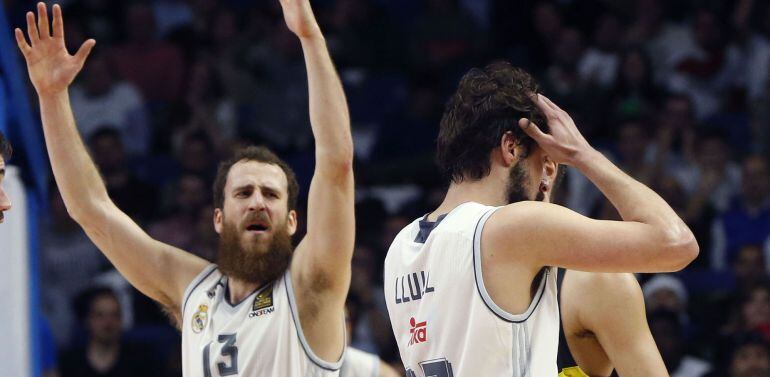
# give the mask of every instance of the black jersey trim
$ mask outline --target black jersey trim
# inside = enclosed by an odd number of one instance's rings
[[[419,231],[414,241],[416,243],[425,243],[431,233],[444,219],[448,214],[442,214],[433,222],[427,220],[428,215],[424,215],[426,216],[418,222]]]

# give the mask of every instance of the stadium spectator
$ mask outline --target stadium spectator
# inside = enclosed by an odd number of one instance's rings
[[[154,216],[156,192],[154,188],[141,180],[129,169],[127,158],[119,131],[109,126],[100,127],[93,132],[88,140],[88,145],[94,161],[103,177],[110,196],[117,206],[138,221],[146,221]]]
[[[757,377],[770,375],[770,344],[761,337],[753,334],[749,334],[737,342],[738,343],[734,349],[729,365],[729,377]]]
[[[120,307],[117,298],[113,292],[105,288],[94,288],[83,293],[79,300],[83,316],[82,320],[88,335],[85,344],[75,346],[65,351],[61,358],[61,371],[62,377],[86,377],[107,376],[114,377],[155,376],[159,371],[159,367],[152,354],[149,347],[127,342],[123,339]]]
[[[687,346],[684,336],[684,332],[683,325],[680,321],[677,314],[673,312],[663,310],[650,313],[648,317],[651,332],[671,377],[698,377],[707,375],[712,369],[711,363],[687,353]]]
[[[143,98],[135,87],[128,82],[117,80],[111,70],[111,65],[107,58],[104,54],[94,54],[84,69],[82,84],[73,86],[71,93],[71,101],[74,114],[82,136],[86,139],[90,138],[99,128],[106,124],[113,126],[120,133],[122,142],[128,154],[138,155],[147,153],[150,143],[150,125]]]
[[[48,212],[40,221],[41,299],[42,311],[50,322],[54,337],[59,345],[70,344],[76,319],[72,304],[76,295],[88,287],[94,277],[108,266],[108,262],[76,223],[71,219],[55,184],[49,187]]]
[[[154,13],[150,5],[142,2],[136,2],[128,5],[125,15],[124,24],[124,31],[127,37],[125,42],[116,46],[111,52],[111,63],[121,77],[138,87],[144,98],[151,103],[171,103],[178,98],[181,92],[186,65],[182,55],[178,48],[157,38]]]
[[[598,17],[593,34],[593,45],[588,47],[578,63],[578,70],[581,80],[591,86],[598,87],[605,89],[611,88],[615,83],[620,62],[620,59],[618,51],[621,45],[622,31],[620,20],[617,16],[611,13],[606,13]]]
[[[748,244],[740,247],[732,264],[732,269],[733,275],[736,281],[736,286],[738,291],[745,291],[750,289],[755,286],[767,283],[768,279],[768,272],[767,259],[761,247],[757,245]]]
[[[637,118],[649,116],[654,113],[655,103],[661,95],[661,90],[655,83],[653,78],[652,63],[644,50],[638,47],[628,47],[620,57],[617,77],[613,80],[614,86],[610,92],[610,101],[613,105],[612,115],[622,118]]]
[[[176,247],[193,252],[197,249],[196,240],[196,232],[190,231],[191,225],[196,224],[198,220],[200,212],[210,200],[208,186],[205,180],[194,174],[187,173],[182,175],[169,187],[168,194],[170,203],[167,215],[159,221],[150,224],[148,232],[153,238]],[[209,227],[213,227],[212,219],[213,209],[209,215]]]
[[[713,225],[711,263],[712,268],[719,270],[725,270],[740,246],[751,243],[763,246],[766,256],[770,241],[770,170],[768,170],[768,162],[762,156],[748,156],[743,162],[741,191],[739,196],[734,199],[727,210],[716,219]]]
[[[687,315],[689,295],[685,286],[680,279],[670,274],[657,274],[645,283],[642,288],[645,300],[646,307],[649,312],[653,312],[661,310],[669,311],[677,314],[682,324],[686,324],[688,320]]]

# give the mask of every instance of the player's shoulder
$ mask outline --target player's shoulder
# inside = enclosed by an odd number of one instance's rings
[[[530,224],[536,224],[538,220],[546,216],[549,216],[551,212],[560,207],[555,204],[538,201],[522,201],[513,203],[500,207],[490,219],[490,221],[503,222],[508,223],[515,222],[521,225]]]
[[[542,231],[547,226],[543,221],[546,217],[553,216],[553,212],[548,211],[557,205],[536,201],[522,201],[499,207],[494,211],[484,225],[484,237],[494,243],[499,244],[509,250],[512,245],[524,245],[519,242],[527,242],[532,232]],[[513,229],[517,231],[510,231]]]

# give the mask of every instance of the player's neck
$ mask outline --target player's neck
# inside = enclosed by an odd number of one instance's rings
[[[228,277],[228,296],[227,298],[231,304],[237,304],[243,301],[247,297],[254,292],[263,285],[263,282],[249,282],[245,281],[232,277]]]
[[[459,205],[468,202],[475,202],[486,205],[495,206],[499,206],[507,204],[505,198],[505,182],[501,182],[490,176],[478,181],[466,181],[459,183],[451,183],[444,200],[438,208],[432,212],[428,219],[434,221],[438,216],[449,212]]]

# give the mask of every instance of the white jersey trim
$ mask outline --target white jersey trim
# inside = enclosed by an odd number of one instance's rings
[[[500,207],[496,207],[489,210],[480,218],[474,232],[473,241],[473,262],[476,285],[484,303],[495,314],[502,319],[509,322],[518,323],[525,322],[532,314],[537,307],[543,296],[547,279],[550,273],[550,269],[546,268],[539,285],[534,298],[525,312],[520,314],[513,314],[506,311],[501,308],[493,301],[486,288],[483,279],[481,260],[481,235],[485,224],[489,217]]]
[[[184,293],[183,298],[183,304],[181,308],[182,319],[185,319],[184,314],[187,302],[190,296],[195,289],[212,273],[216,270],[217,266],[216,264],[209,264],[189,283]]]
[[[336,371],[340,369],[343,363],[347,346],[348,345],[343,344],[343,351],[338,361],[332,363],[322,359],[316,355],[308,344],[301,325],[294,295],[294,290],[291,276],[291,271],[289,269],[284,275],[284,281],[286,286],[286,290],[293,320],[295,324],[300,342],[305,352],[311,361],[321,368],[331,371]],[[344,316],[343,319],[343,330],[344,328]],[[345,339],[345,335],[343,332],[343,339]]]

